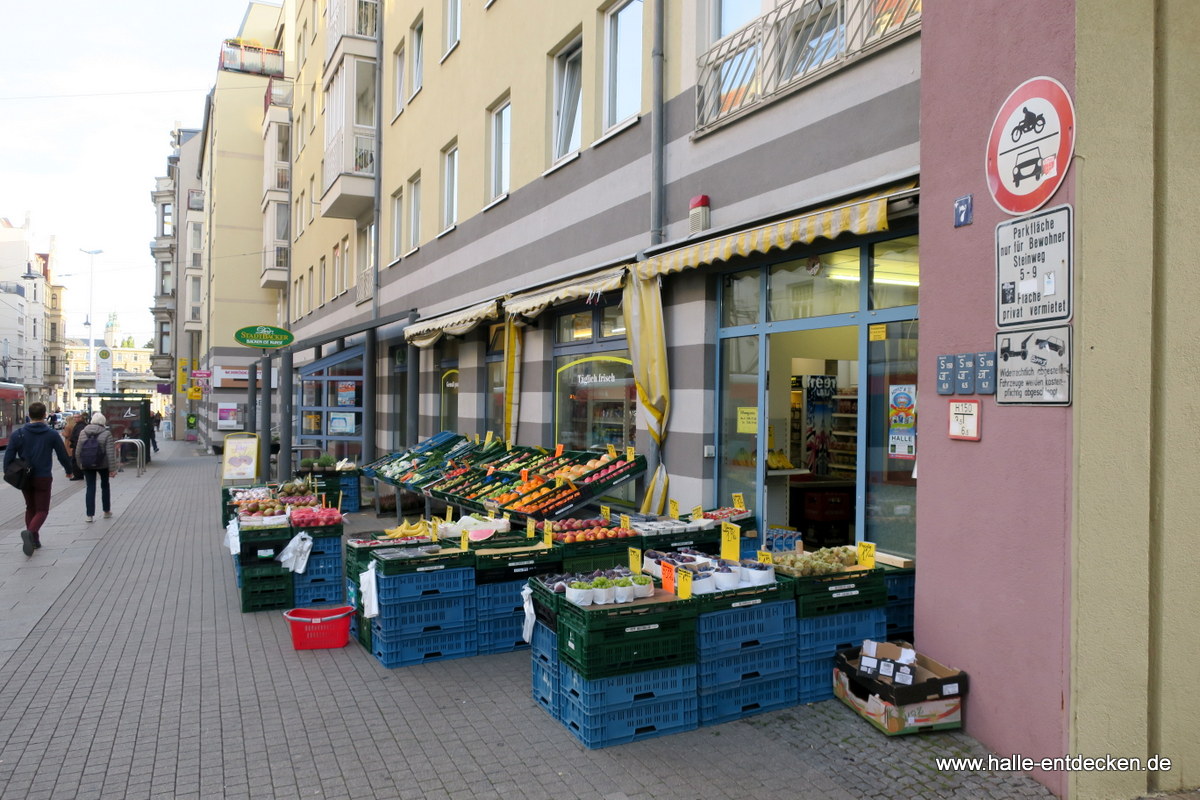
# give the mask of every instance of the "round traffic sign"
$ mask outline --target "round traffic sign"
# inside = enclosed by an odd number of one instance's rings
[[[1072,101],[1064,86],[1053,78],[1042,76],[1025,81],[1010,94],[997,113],[987,142],[985,173],[990,194],[999,207],[1010,214],[1019,215],[1037,210],[1053,196],[1063,181],[1072,157],[1075,132],[1075,114]]]

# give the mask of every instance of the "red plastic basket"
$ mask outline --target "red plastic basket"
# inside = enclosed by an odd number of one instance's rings
[[[343,606],[327,609],[295,609],[285,612],[283,616],[289,621],[295,650],[342,648],[348,643],[351,617],[356,609],[352,606]]]

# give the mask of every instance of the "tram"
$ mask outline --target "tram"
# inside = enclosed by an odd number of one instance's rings
[[[0,448],[6,448],[13,432],[24,424],[26,413],[26,398],[25,387],[21,384],[0,382]]]

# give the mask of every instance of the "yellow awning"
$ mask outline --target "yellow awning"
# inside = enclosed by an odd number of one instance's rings
[[[913,189],[917,182],[911,181],[903,185],[890,187],[841,203],[806,212],[779,221],[691,244],[653,256],[636,265],[639,277],[645,278],[674,273],[704,265],[728,260],[734,257],[785,249],[796,244],[807,244],[819,238],[833,239],[845,231],[860,235],[887,230],[887,204],[890,196]]]
[[[504,310],[509,316],[518,315],[529,317],[536,317],[552,304],[584,298],[622,288],[626,266],[612,267],[511,297],[504,302]]]
[[[443,334],[459,336],[464,335],[485,320],[493,320],[499,317],[498,299],[492,299],[470,307],[409,325],[404,330],[405,339],[420,348],[426,348],[437,342]]]

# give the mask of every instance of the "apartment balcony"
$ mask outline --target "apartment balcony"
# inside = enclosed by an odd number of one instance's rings
[[[157,294],[154,298],[154,304],[151,308],[152,314],[159,315],[172,314],[176,309],[176,300],[174,292],[167,294]]]
[[[293,103],[294,90],[291,82],[283,79],[271,78],[268,83],[267,89],[264,96],[264,115],[268,114],[273,107],[286,108],[290,109]]]
[[[363,57],[374,58],[379,8],[379,0],[328,0],[326,11],[327,16],[325,66],[336,65],[344,54],[349,53]]]
[[[226,71],[283,78],[284,73],[284,51],[265,48],[253,40],[231,39],[225,41],[222,45],[219,68]]]
[[[174,379],[174,358],[169,354],[152,354],[150,358],[151,372],[157,377],[166,380]]]
[[[324,160],[323,179],[324,192],[321,199],[321,213],[324,218],[358,219],[374,208],[375,155],[375,137],[364,129],[355,128],[348,132],[343,129],[334,134],[328,142]]]
[[[263,267],[260,277],[260,288],[269,289],[284,289],[289,285],[290,275],[290,247],[286,244],[278,244],[264,248],[263,260]]]
[[[746,114],[919,31],[922,0],[786,0],[770,12],[723,39],[700,57],[697,93],[696,133],[701,133]]]

